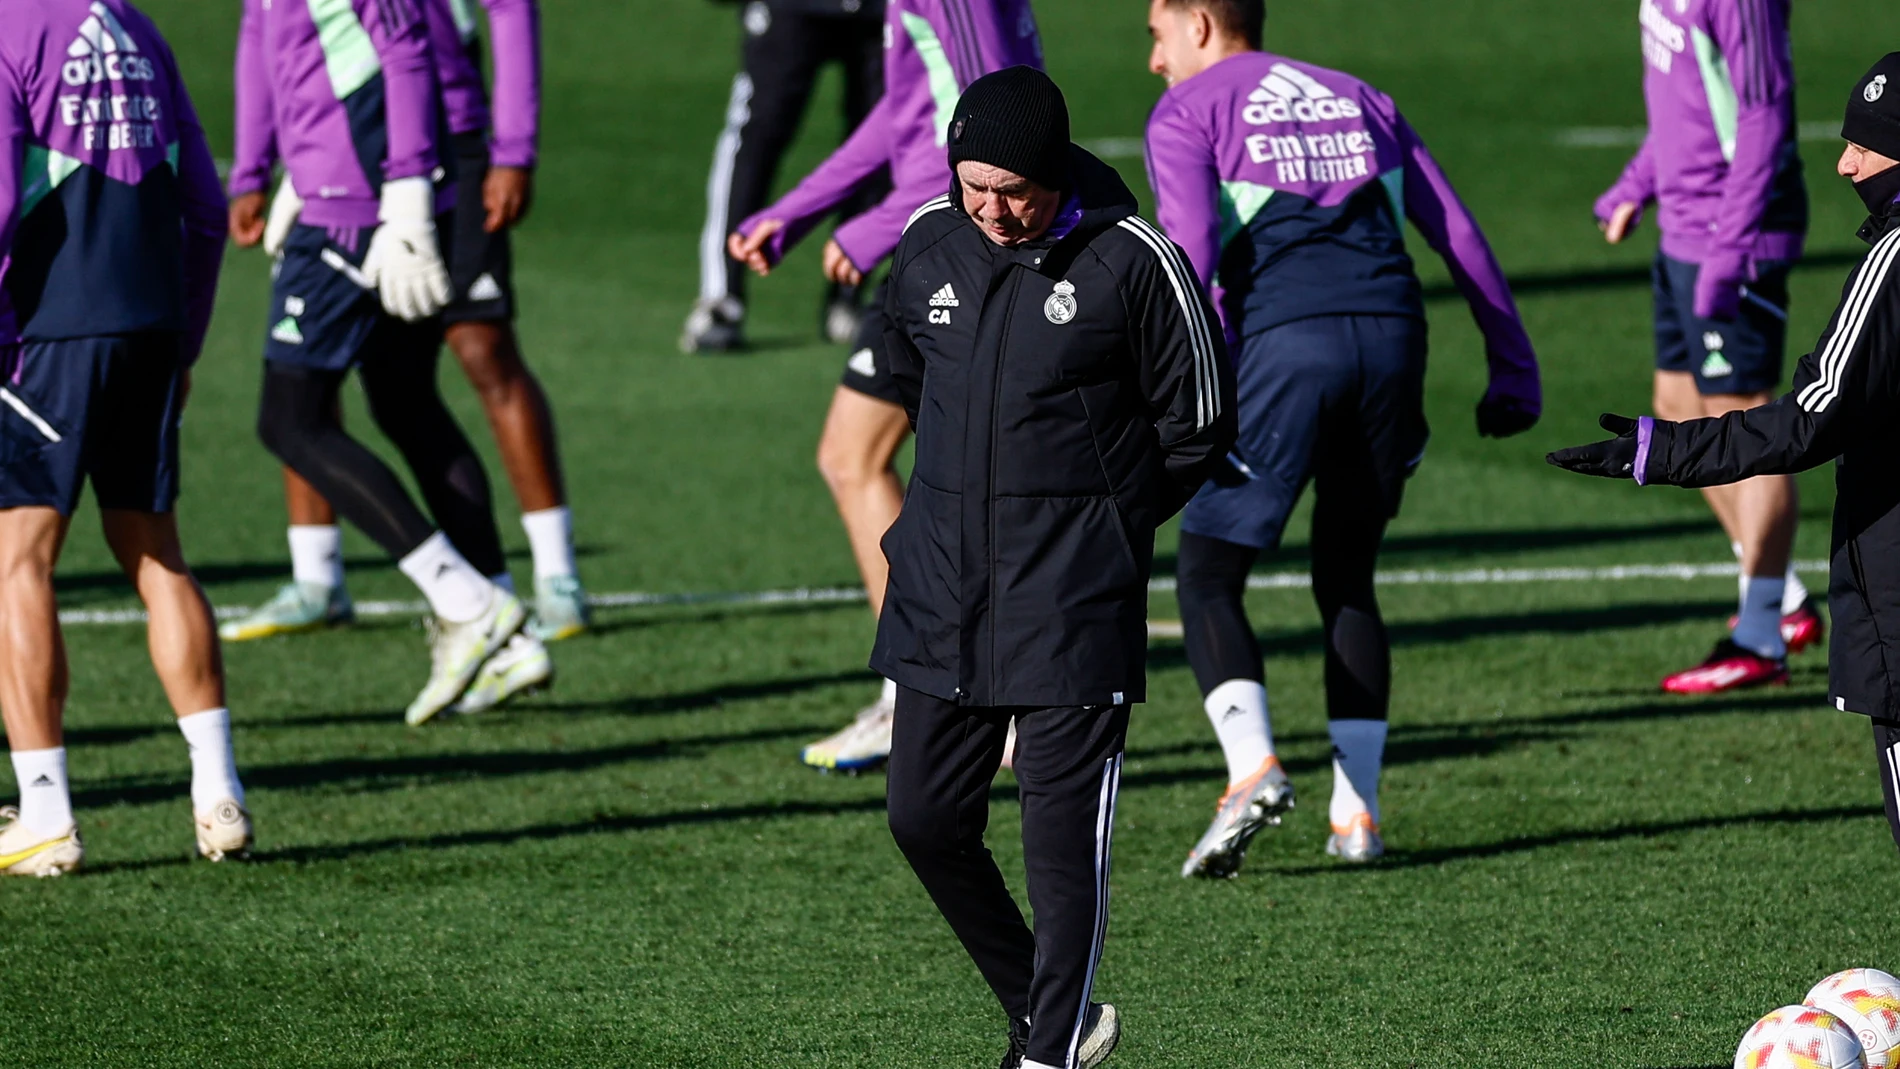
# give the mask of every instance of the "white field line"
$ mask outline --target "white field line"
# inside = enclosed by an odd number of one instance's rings
[[[1378,572],[1374,580],[1382,586],[1415,586],[1523,585],[1540,583],[1651,580],[1685,581],[1736,576],[1738,565],[1731,563],[1674,563],[1584,567],[1451,570],[1419,569]],[[594,595],[588,599],[594,607],[615,608],[715,605],[754,607],[806,604],[835,604],[861,601],[866,595],[861,588],[831,587],[719,593],[669,593],[625,592]],[[68,610],[60,612],[61,623],[75,625],[129,624],[145,622],[145,613],[141,609],[124,608],[103,610]],[[368,617],[421,616],[428,606],[422,601],[372,601],[356,603],[356,614]],[[1250,576],[1248,589],[1263,590],[1305,589],[1312,584],[1307,572],[1281,572]],[[254,611],[250,606],[222,606],[215,611],[220,619],[240,617]],[[1827,561],[1797,561],[1800,572],[1826,573]],[[1154,579],[1149,588],[1157,592],[1174,591],[1177,582],[1171,577]]]
[[[1641,144],[1646,134],[1645,127],[1592,127],[1561,128],[1550,132],[1550,144],[1567,148],[1633,148]],[[1104,160],[1140,160],[1145,156],[1144,139],[1140,137],[1104,137],[1080,142],[1081,146]],[[1836,141],[1840,139],[1840,121],[1802,121],[1797,127],[1800,140],[1807,142]]]

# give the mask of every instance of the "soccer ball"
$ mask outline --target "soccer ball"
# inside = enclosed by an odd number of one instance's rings
[[[1853,1032],[1837,1018],[1822,1010],[1806,1006],[1789,1006],[1772,1011],[1757,1022],[1744,1037],[1734,1058],[1734,1069],[1866,1069],[1861,1047]]]
[[[1867,1069],[1900,1069],[1900,979],[1876,969],[1854,968],[1833,974],[1816,985],[1805,997],[1804,1003],[1833,1015],[1857,1034],[1862,1045]]]

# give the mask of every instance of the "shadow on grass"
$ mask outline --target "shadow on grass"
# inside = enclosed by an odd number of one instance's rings
[[[1607,843],[1663,837],[1688,832],[1757,825],[1765,826],[1815,824],[1882,816],[1881,806],[1842,806],[1803,810],[1779,810],[1728,816],[1639,823],[1605,828],[1583,829],[1514,838],[1490,843],[1451,847],[1393,851],[1369,868],[1375,870],[1425,867],[1457,862],[1487,859],[1577,843]],[[1327,875],[1355,871],[1350,867],[1335,864],[1271,869],[1275,876]]]

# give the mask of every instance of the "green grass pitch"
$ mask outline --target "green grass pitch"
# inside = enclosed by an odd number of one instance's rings
[[[1001,1015],[888,839],[881,776],[822,778],[797,765],[796,749],[869,700],[869,616],[859,605],[604,610],[597,632],[559,647],[558,688],[503,715],[411,732],[399,716],[427,669],[413,619],[227,649],[238,746],[261,836],[253,864],[189,863],[185,756],[133,626],[73,627],[68,746],[91,869],[74,878],[0,886],[7,1005],[0,1013],[0,1063],[112,1066],[977,1066],[1001,1053]],[[1653,684],[1706,651],[1734,597],[1728,579],[1387,587],[1396,676],[1383,865],[1350,871],[1321,856],[1330,781],[1313,607],[1299,590],[1255,594],[1281,742],[1303,802],[1282,828],[1261,835],[1239,880],[1185,884],[1175,873],[1221,790],[1221,762],[1177,642],[1157,642],[1150,701],[1134,717],[1117,845],[1112,931],[1097,993],[1122,1005],[1128,1032],[1113,1064],[1133,1067],[1458,1066],[1724,1067],[1746,1025],[1838,967],[1900,964],[1884,890],[1896,876],[1863,721],[1825,708],[1824,654],[1798,658],[1792,687],[1714,701],[1666,700]],[[538,209],[518,243],[525,347],[557,402],[587,581],[594,591],[749,591],[856,583],[846,545],[809,456],[843,354],[815,343],[816,240],[756,291],[758,352],[732,360],[681,357],[673,339],[693,291],[704,176],[737,52],[733,7],[696,0],[546,1],[547,115]],[[1273,47],[1361,74],[1395,95],[1474,207],[1512,276],[1546,370],[1548,417],[1533,433],[1504,443],[1477,440],[1470,410],[1483,384],[1478,336],[1430,255],[1434,444],[1392,535],[1388,568],[1468,568],[1724,561],[1727,548],[1697,496],[1560,476],[1541,461],[1546,449],[1591,438],[1599,410],[1642,411],[1649,379],[1647,262],[1654,231],[1621,250],[1601,244],[1588,211],[1628,150],[1557,146],[1559,130],[1641,123],[1634,0],[1318,0],[1270,5]],[[256,604],[287,570],[277,472],[252,435],[267,278],[261,257],[234,250],[187,424],[186,544],[217,603]],[[1139,0],[1040,0],[1047,51],[1083,139],[1138,137],[1155,96]],[[1888,0],[1832,0],[1795,10],[1801,117],[1835,120],[1852,79],[1891,44]],[[1835,143],[1805,144],[1815,208],[1811,263],[1795,274],[1795,347],[1818,335],[1855,251],[1859,204],[1831,172]],[[228,153],[234,0],[149,0],[179,53],[218,152]],[[86,514],[60,574],[66,608],[130,605]],[[505,535],[525,576],[525,541],[469,389],[445,370],[452,402],[490,460]],[[358,598],[413,596],[400,576],[352,533],[351,578]],[[837,136],[835,83],[828,82],[785,177],[803,172]],[[1829,479],[1805,477],[1800,557],[1825,556]],[[1020,870],[1013,785],[998,780],[991,840],[1007,872]],[[1303,566],[1303,532],[1267,569]],[[1138,158],[1114,160],[1145,197]]]

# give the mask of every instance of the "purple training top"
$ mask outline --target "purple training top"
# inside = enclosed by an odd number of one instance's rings
[[[982,75],[1014,65],[1043,66],[1040,38],[1029,0],[888,0],[885,17],[885,94],[847,141],[784,198],[738,225],[739,233],[748,234],[763,220],[778,219],[787,225],[767,243],[765,253],[773,263],[866,180],[888,168],[894,189],[880,204],[839,226],[833,237],[855,266],[867,272],[894,250],[911,215],[926,202],[944,194],[951,184],[946,149],[948,124],[963,89]]]
[[[382,181],[434,174],[439,164],[437,133],[441,113],[424,12],[417,0],[244,0],[236,64],[236,147],[229,188],[233,196],[266,189],[273,164],[281,155],[295,189],[305,202],[301,221],[321,227],[375,227]]]
[[[1598,218],[1606,221],[1620,203],[1658,204],[1663,254],[1697,264],[1717,253],[1761,262],[1799,259],[1807,226],[1807,201],[1797,148],[1788,0],[1641,0],[1639,11],[1648,127],[1646,139],[1615,185],[1595,204]]]
[[[1505,278],[1482,233],[1430,153],[1388,96],[1350,75],[1255,50],[1230,57],[1167,90],[1152,114],[1147,131],[1148,166],[1162,227],[1187,253],[1203,284],[1213,290],[1231,337],[1249,335],[1298,318],[1327,314],[1424,314],[1419,282],[1404,245],[1403,219],[1408,218],[1444,259],[1485,337],[1493,390],[1534,406],[1541,400],[1536,360]]]
[[[0,344],[164,329],[184,334],[186,359],[196,359],[211,312],[225,232],[225,206],[205,137],[168,45],[150,21],[126,0],[7,0],[0,24]]]
[[[479,27],[470,0],[426,0],[429,34],[450,131],[456,135],[489,130],[491,163],[495,166],[530,168],[536,163],[540,96],[540,67],[539,16],[536,0],[480,0],[489,17],[494,71],[492,104],[481,78]]]

